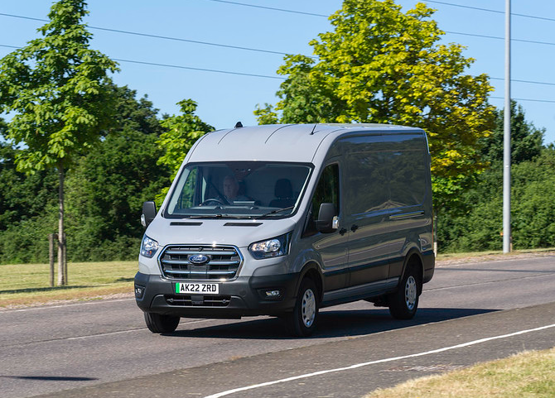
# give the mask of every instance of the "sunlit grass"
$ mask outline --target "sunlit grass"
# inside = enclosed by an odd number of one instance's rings
[[[98,296],[125,293],[131,293],[133,289],[133,279],[137,269],[137,261],[116,261],[112,262],[68,263],[68,285],[61,287],[50,287],[50,269],[48,264],[32,264],[0,265],[0,307],[19,305],[28,305],[59,300],[67,300],[89,298]],[[55,285],[57,280],[55,276]]]
[[[555,397],[555,348],[545,351],[527,352],[500,360],[484,363],[468,368],[440,375],[411,380],[390,389],[377,390],[364,398],[430,398],[449,397],[466,398],[487,397],[518,398],[525,397]]]

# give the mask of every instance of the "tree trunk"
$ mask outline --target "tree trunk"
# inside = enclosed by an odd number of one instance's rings
[[[54,263],[54,242],[56,235],[57,234],[49,234],[49,255],[50,275],[50,287],[54,287],[55,270]]]
[[[64,222],[64,170],[63,161],[59,159],[58,163],[59,185],[59,221],[58,244],[58,286],[62,286],[67,284],[67,277],[66,279],[67,272],[65,269],[65,245]]]

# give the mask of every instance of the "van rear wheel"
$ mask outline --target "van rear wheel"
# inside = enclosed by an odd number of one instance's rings
[[[285,319],[288,331],[292,335],[300,337],[306,337],[312,334],[316,327],[318,318],[319,306],[318,292],[315,284],[311,278],[305,278],[302,282],[298,293],[296,303],[293,312],[286,314]]]
[[[175,331],[180,321],[180,317],[171,316],[145,312],[144,315],[145,321],[148,328],[152,333],[171,333]]]
[[[389,307],[390,314],[396,319],[407,320],[412,319],[415,315],[417,311],[419,299],[419,294],[422,290],[422,284],[421,279],[417,271],[417,267],[409,264],[398,290],[394,293],[388,295],[387,300]]]

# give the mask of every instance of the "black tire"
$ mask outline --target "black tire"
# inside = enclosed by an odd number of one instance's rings
[[[285,319],[288,331],[291,335],[299,337],[306,337],[311,335],[316,328],[319,311],[319,300],[318,291],[313,280],[309,278],[304,278],[298,292],[295,306],[293,312],[289,313],[285,316]]]
[[[144,315],[145,321],[148,328],[152,333],[171,333],[175,331],[180,321],[180,317],[177,317],[152,313],[146,313],[145,311]]]
[[[409,264],[397,291],[387,296],[387,301],[390,313],[394,318],[402,320],[408,320],[413,318],[417,312],[419,300],[419,296],[422,290],[422,282],[416,266]]]

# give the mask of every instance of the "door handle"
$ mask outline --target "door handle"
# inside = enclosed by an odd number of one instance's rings
[[[351,227],[351,231],[354,232],[359,228],[359,226],[355,224],[354,223]]]

